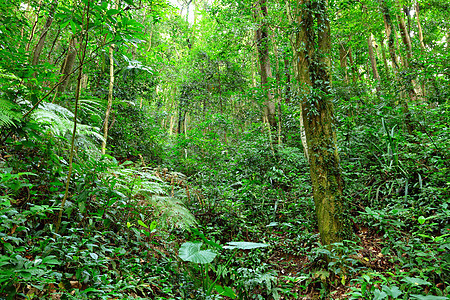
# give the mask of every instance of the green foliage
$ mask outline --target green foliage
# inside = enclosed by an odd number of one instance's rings
[[[0,98],[0,128],[4,129],[10,127],[17,127],[17,123],[21,122],[20,121],[22,116],[20,112],[20,106],[8,100]]]
[[[70,141],[71,139],[74,123],[74,116],[72,112],[65,108],[59,105],[51,103],[42,103],[39,108],[34,111],[32,116],[35,121],[47,129],[49,133],[57,137],[61,138],[62,141]],[[95,153],[98,156],[97,144],[103,140],[103,136],[99,133],[99,128],[94,127],[87,125],[77,123],[76,140],[76,146],[94,155]]]
[[[163,155],[161,148],[161,139],[164,135],[155,124],[155,120],[150,117],[145,110],[139,108],[133,105],[115,105],[113,120],[109,133],[109,137],[108,144],[112,147],[111,154],[120,159],[132,159],[141,154],[151,165],[155,165],[161,162],[161,158]]]
[[[297,1],[267,1],[268,15],[263,21],[269,27],[271,79],[269,84],[279,108],[280,131],[270,130],[260,121],[266,95],[259,86],[259,58],[254,49],[254,31],[263,25],[256,21],[252,2],[220,1],[189,6],[191,16],[179,15],[178,9],[160,1],[119,1],[116,10],[114,1],[59,2],[51,27],[43,31],[52,3],[13,0],[0,2],[0,171],[0,297],[32,299],[56,298],[67,299],[336,299],[447,299],[450,291],[449,206],[449,75],[448,28],[448,0],[419,2],[425,49],[420,44],[416,17],[405,0],[399,3],[407,12],[401,12],[393,1],[387,1],[394,27],[398,30],[398,17],[405,16],[413,48],[410,59],[399,36],[395,51],[404,63],[393,71],[379,1],[330,1],[332,76],[339,150],[345,186],[346,211],[355,231],[354,239],[327,248],[320,245],[308,167],[301,144],[299,79],[291,65],[296,59],[291,43],[301,28],[296,22]],[[73,37],[77,50],[88,19],[85,13],[89,4],[87,54],[83,71],[72,179],[59,233],[53,232],[57,209],[63,196],[68,169],[69,143],[73,130],[73,100],[77,79],[71,74],[64,95],[54,94]],[[110,80],[108,49],[114,43],[114,68],[113,105],[109,121],[108,156],[99,152]],[[375,82],[367,63],[367,37],[373,34],[380,80]],[[30,63],[43,32],[47,35],[37,64]],[[40,101],[44,100],[25,119],[21,117]],[[347,66],[339,66],[343,47]],[[80,67],[78,54],[73,68]],[[404,125],[409,118],[412,131]],[[412,98],[411,87],[419,94]]]

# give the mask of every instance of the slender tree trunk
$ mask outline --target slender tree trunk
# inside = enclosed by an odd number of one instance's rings
[[[83,68],[84,61],[86,56],[88,40],[89,17],[90,6],[90,1],[87,1],[87,4],[85,14],[83,17],[83,22],[86,17],[86,23],[85,34],[82,38],[80,47],[82,47],[82,56],[80,61],[80,65],[78,73],[77,83],[77,87],[75,95],[75,100],[74,121],[69,158],[69,169],[65,185],[65,193],[61,203],[61,208],[60,208],[57,221],[55,225],[55,233],[58,234],[61,223],[65,204],[69,196],[69,186],[70,184],[73,165],[75,139],[77,128],[77,120],[78,104],[80,96],[81,79]],[[84,48],[82,45],[84,41]]]
[[[401,7],[399,1],[397,0],[397,5],[399,12],[398,17],[398,21],[402,40],[404,45],[406,49],[406,54],[407,58],[405,61],[405,67],[409,67],[409,61],[411,60],[412,56],[412,47],[410,37],[407,29],[406,26]]]
[[[387,61],[386,53],[385,49],[384,40],[382,40],[381,43],[381,50],[383,61],[383,63],[385,71],[385,74],[387,81],[390,77],[390,72],[389,67]]]
[[[418,28],[418,35],[421,49],[424,50],[425,50],[425,46],[423,40],[423,34],[422,27],[420,22],[419,13],[419,1],[417,1],[415,7],[416,16],[416,20]]]
[[[287,50],[283,52],[284,68],[284,72],[286,77],[285,96],[285,103],[290,103],[291,91],[291,77],[290,68],[291,64],[289,61],[287,53],[286,54]]]
[[[47,56],[47,61],[49,61],[51,63],[58,63],[52,59],[51,61],[51,57],[57,41],[58,41],[61,31],[59,28],[57,32],[55,35],[55,37],[53,41],[50,49]]]
[[[268,85],[269,81],[269,78],[272,78],[272,73],[270,64],[269,51],[269,41],[267,20],[268,13],[267,9],[266,0],[259,0],[255,14],[255,18],[257,22],[262,22],[258,26],[255,37],[257,45],[260,66],[260,70],[261,84],[267,96],[267,100],[265,102],[264,113],[267,118],[269,123],[272,128],[276,128],[275,109],[275,104],[273,99],[273,95]]]
[[[106,154],[106,147],[108,135],[109,123],[109,118],[113,101],[114,81],[115,80],[114,75],[114,53],[115,45],[111,44],[109,48],[109,73],[110,77],[108,93],[108,101],[105,116],[103,132],[103,139],[101,148],[101,152],[103,155]],[[116,0],[115,7],[114,7],[117,11],[119,4],[119,0]],[[115,33],[115,29],[113,29],[114,31]]]
[[[36,33],[37,24],[39,20],[39,17],[42,5],[42,0],[40,0],[39,3],[39,7],[37,12],[36,13],[35,20],[33,24],[32,30],[31,30],[29,39],[26,45],[25,51],[29,51],[31,44],[32,41],[34,37],[35,31]]]
[[[76,37],[72,37],[69,43],[69,48],[67,52],[66,57],[64,61],[61,69],[61,73],[65,79],[63,79],[63,82],[58,86],[57,93],[59,95],[63,93],[67,87],[68,83],[70,79],[70,76],[64,76],[71,73],[75,62],[76,56]]]
[[[276,60],[275,66],[276,68],[276,72],[275,76],[276,80],[277,92],[276,99],[277,97],[277,103],[278,123],[277,121],[278,127],[278,144],[281,145],[282,143],[281,130],[282,132],[282,112],[281,105],[282,101],[281,84],[281,79],[280,66],[278,49],[275,37],[275,33],[276,32],[272,31],[271,39],[274,56]]]
[[[347,64],[347,56],[348,50],[347,52],[346,47],[341,41],[339,44],[340,68],[344,73],[344,83],[347,84],[349,83],[348,77]]]
[[[385,25],[386,35],[388,39],[389,52],[393,63],[394,75],[396,80],[398,80],[397,76],[399,65],[396,57],[394,45],[396,32],[394,34],[394,28],[393,28],[389,9],[386,3],[386,0],[380,0],[380,5],[383,15]],[[408,104],[405,98],[400,94],[400,99],[402,108],[405,118],[405,124],[408,132],[411,134],[413,133],[413,127],[410,113]],[[406,87],[411,99],[415,97],[411,91],[411,87]]]
[[[321,240],[322,244],[327,245],[343,240],[344,232],[342,195],[343,187],[343,182],[340,170],[340,164],[337,146],[337,141],[334,123],[334,116],[330,85],[331,78],[330,71],[331,62],[330,57],[331,53],[330,28],[326,5],[326,0],[319,0],[313,3],[308,0],[297,0],[299,10],[296,22],[301,26],[299,31],[296,35],[296,44],[294,50],[296,54],[297,74],[297,79],[300,83],[300,95],[302,95],[302,113],[308,146],[313,193]],[[317,22],[318,30],[314,30],[314,21]]]
[[[102,154],[106,154],[106,148],[108,133],[109,118],[111,110],[113,100],[114,78],[114,45],[109,46],[109,51],[110,77],[109,86],[108,97],[107,110],[106,108],[105,116],[103,132],[103,139],[101,149]]]
[[[353,83],[357,82],[357,80],[360,80],[360,75],[357,69],[357,67],[355,63],[354,62],[351,47],[349,49],[349,59],[352,71],[352,79]]]
[[[39,40],[34,50],[33,55],[32,65],[37,65],[43,48],[44,46],[47,34],[53,21],[53,18],[58,4],[58,0],[53,0],[52,5],[50,9],[49,14],[43,29]]]
[[[387,37],[389,52],[392,62],[395,73],[398,68],[398,63],[395,51],[395,35],[393,31],[393,28],[389,9],[385,1],[387,0],[380,0],[380,5],[383,16],[384,23],[385,27],[385,33]]]
[[[379,81],[380,79],[377,67],[376,60],[373,49],[373,44],[372,33],[369,33],[368,41],[368,45],[369,59],[371,64],[373,75],[375,80]]]

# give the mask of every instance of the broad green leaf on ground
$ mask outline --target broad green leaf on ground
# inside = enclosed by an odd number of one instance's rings
[[[389,296],[390,296],[395,299],[399,297],[402,293],[398,287],[396,286],[388,287],[383,285],[382,287],[382,291],[383,291]]]
[[[200,250],[203,243],[201,242],[193,243],[195,242],[186,242],[181,245],[179,252],[179,256],[183,261],[187,261],[202,264],[211,263],[218,254],[213,251],[209,249],[207,250]]]
[[[423,285],[430,285],[432,284],[420,278],[412,277],[406,277],[401,280],[403,281],[410,284],[414,286]]]
[[[410,296],[414,299],[423,300],[445,300],[449,298],[447,297],[442,296],[426,295],[421,295],[413,294]]]
[[[223,247],[223,248],[228,249],[235,249],[248,250],[252,249],[261,248],[269,246],[268,244],[263,243],[245,242],[227,242],[228,245]]]

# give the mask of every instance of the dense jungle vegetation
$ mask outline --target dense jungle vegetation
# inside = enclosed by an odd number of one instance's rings
[[[450,0],[177,0],[0,0],[0,299],[408,299],[429,300],[450,299]]]

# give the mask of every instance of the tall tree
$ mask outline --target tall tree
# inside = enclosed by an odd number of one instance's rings
[[[109,48],[109,64],[110,68],[109,73],[109,80],[108,97],[107,108],[106,108],[104,124],[103,131],[103,137],[101,149],[102,154],[106,154],[106,147],[108,135],[109,123],[109,118],[111,110],[113,100],[114,78],[114,51],[115,45],[111,44]],[[117,11],[118,7],[118,0],[115,5],[115,8]]]
[[[341,241],[344,235],[343,208],[342,198],[343,184],[340,168],[340,162],[338,151],[331,91],[330,59],[331,51],[330,26],[326,0],[297,0],[294,14],[297,26],[296,41],[294,48],[296,67],[296,76],[300,86],[300,94],[302,98],[302,115],[305,128],[310,165],[310,171],[313,189],[313,193],[321,241],[325,245]]]
[[[44,46],[47,35],[53,21],[54,15],[56,11],[56,9],[58,5],[58,0],[53,0],[51,6],[46,22],[43,27],[41,35],[37,44],[33,52],[33,57],[32,64],[35,65],[38,63],[42,50]]]
[[[274,97],[269,85],[269,78],[273,77],[270,63],[269,50],[269,39],[267,19],[268,15],[268,10],[266,0],[258,0],[255,6],[255,19],[258,24],[255,35],[256,42],[258,51],[258,55],[260,67],[259,71],[260,71],[261,84],[267,98],[264,104],[264,113],[271,127],[275,128],[276,124],[275,113],[275,106]]]
[[[62,64],[61,69],[61,74],[63,75],[61,79],[62,81],[60,85],[58,86],[57,90],[57,94],[59,95],[63,93],[67,87],[67,86],[69,82],[70,78],[69,74],[71,74],[76,58],[77,52],[76,46],[77,42],[77,38],[74,36],[70,39],[65,59]]]

